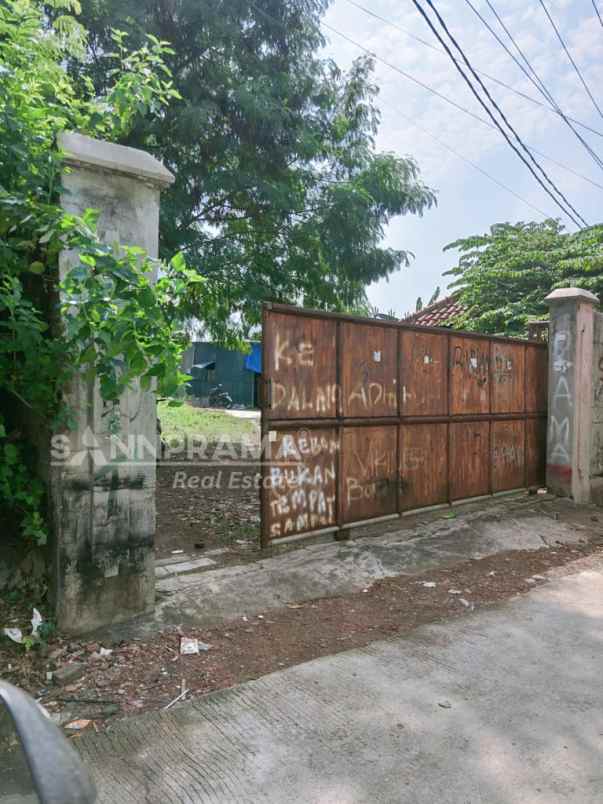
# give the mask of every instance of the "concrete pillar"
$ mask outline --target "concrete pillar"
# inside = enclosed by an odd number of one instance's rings
[[[75,427],[61,437],[68,440],[68,449],[57,458],[55,449],[51,457],[50,495],[53,530],[51,590],[60,629],[77,634],[149,611],[154,607],[154,574],[156,406],[154,394],[137,388],[125,393],[116,406],[104,404],[96,382],[80,379],[66,393],[75,416]],[[80,214],[89,207],[100,211],[98,232],[104,243],[141,246],[154,259],[158,254],[158,237],[160,190],[173,182],[173,174],[146,152],[70,133],[62,135],[60,143],[70,170],[63,178],[62,206],[69,212]],[[61,255],[60,272],[63,277],[77,256],[67,252]],[[136,447],[130,455],[117,449],[117,441]]]
[[[603,505],[603,316],[600,312],[596,312],[594,318],[593,370],[592,383],[593,396],[592,417],[591,455],[591,502],[599,505]]]
[[[547,449],[547,488],[557,495],[570,497],[577,503],[589,503],[591,496],[591,455],[593,347],[595,307],[598,303],[597,297],[588,291],[576,288],[554,290],[546,299],[550,309],[549,348],[549,403]]]

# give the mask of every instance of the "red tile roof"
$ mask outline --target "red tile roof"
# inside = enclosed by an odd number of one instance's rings
[[[440,327],[451,326],[453,319],[464,311],[463,304],[459,301],[458,294],[454,294],[437,301],[417,312],[409,315],[403,319],[404,323],[422,326],[438,326]]]

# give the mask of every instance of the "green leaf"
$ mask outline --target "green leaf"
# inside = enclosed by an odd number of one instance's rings
[[[5,459],[8,464],[13,464],[17,461],[18,455],[18,450],[16,446],[12,443],[8,443],[4,445],[4,453]]]

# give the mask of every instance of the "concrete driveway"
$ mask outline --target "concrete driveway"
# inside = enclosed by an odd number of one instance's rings
[[[543,802],[601,802],[603,792],[603,558],[582,559],[579,573],[553,579],[527,596],[453,622],[418,629],[412,636],[313,661],[160,713],[120,721],[108,734],[86,736],[76,742],[98,785],[101,802],[264,802],[343,803],[352,802]]]
[[[156,587],[161,596],[156,606],[154,617],[134,625],[138,633],[174,624],[187,624],[209,627],[246,615],[250,615],[297,602],[357,592],[381,579],[412,575],[511,550],[533,551],[559,543],[572,544],[585,539],[596,530],[600,533],[602,527],[591,522],[590,509],[578,512],[586,517],[587,526],[575,522],[576,507],[564,500],[539,501],[526,495],[498,498],[460,507],[453,512],[433,511],[380,525],[371,535],[359,535],[349,541],[337,542],[332,539],[247,563],[159,578]],[[109,629],[112,636],[128,635],[132,630],[127,625]]]

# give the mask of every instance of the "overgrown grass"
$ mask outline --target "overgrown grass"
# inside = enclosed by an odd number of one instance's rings
[[[160,402],[158,406],[158,416],[161,423],[163,440],[168,442],[172,439],[190,438],[194,436],[205,439],[209,442],[224,440],[236,442],[258,437],[259,429],[257,421],[236,417],[225,412],[193,407],[187,403],[177,407],[169,407],[168,403]]]

